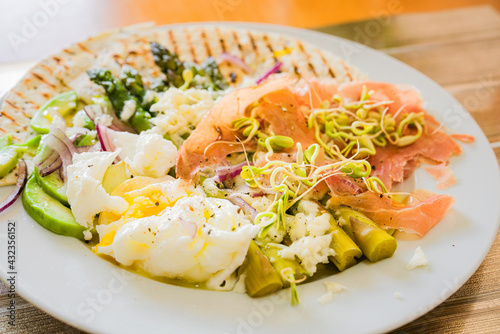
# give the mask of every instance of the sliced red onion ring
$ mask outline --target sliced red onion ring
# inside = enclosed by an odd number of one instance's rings
[[[247,161],[244,161],[236,165],[217,167],[215,174],[214,181],[217,182],[224,182],[229,179],[231,179],[235,177],[240,174],[243,168],[243,167],[248,165]],[[254,164],[250,162],[250,166]]]
[[[71,154],[72,155],[76,153],[77,153],[76,147],[73,142],[73,141],[68,138],[64,132],[57,128],[56,128],[51,131],[51,132],[54,136],[61,140],[68,149]]]
[[[256,81],[256,84],[259,84],[266,79],[272,74],[278,72],[283,64],[281,62],[277,62],[275,65],[262,76]]]
[[[115,148],[111,141],[109,137],[109,128],[101,124],[96,124],[96,127],[98,139],[100,143],[102,152],[103,151],[107,151],[112,152],[116,149]]]
[[[238,196],[232,196],[227,199],[231,202],[231,203],[241,208],[245,214],[251,217],[252,221],[254,220],[257,214],[258,214],[256,209],[254,208],[249,204],[242,198]]]
[[[95,119],[97,115],[99,115],[103,113],[103,107],[97,104],[93,104],[95,105],[88,105],[84,107],[84,110],[87,116],[94,122]]]
[[[227,62],[232,64],[240,68],[245,72],[247,73],[251,73],[251,69],[249,65],[245,63],[242,59],[234,55],[230,54],[226,52],[222,52],[224,53],[220,54],[220,59]]]
[[[119,119],[115,112],[113,111],[108,111],[108,113],[112,118],[112,123],[110,127],[113,130],[120,131],[124,131],[136,134],[137,132],[131,127],[127,125]]]
[[[53,163],[44,168],[39,170],[41,176],[46,176],[52,173],[58,169],[62,166],[62,160],[58,157]]]
[[[27,168],[26,164],[24,160],[20,160],[18,164],[18,176],[14,190],[12,191],[4,201],[0,203],[0,213],[1,213],[11,206],[18,199],[22,192],[26,183],[27,179]]]
[[[76,153],[76,148],[70,140],[62,133],[66,139],[64,141],[57,137],[53,133],[49,133],[45,140],[45,144],[57,151],[62,161],[62,165],[61,176],[64,181],[66,177],[66,172],[67,166],[72,164],[72,156],[73,152]],[[67,144],[68,141],[71,146],[69,148]]]
[[[35,163],[35,164],[39,169],[43,169],[49,166],[59,159],[59,154],[54,150],[50,148],[48,148],[51,152],[45,159],[38,163]]]

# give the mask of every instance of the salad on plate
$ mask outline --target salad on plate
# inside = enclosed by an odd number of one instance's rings
[[[296,285],[349,269],[360,261],[378,262],[394,255],[400,235],[422,237],[444,217],[455,201],[453,197],[419,189],[404,193],[394,189],[424,162],[428,172],[438,180],[438,189],[445,189],[455,182],[448,158],[462,153],[457,141],[470,142],[474,137],[449,133],[426,111],[416,88],[367,80],[361,72],[333,56],[288,37],[237,29],[216,27],[211,29],[174,30],[142,29],[116,32],[86,41],[51,57],[52,68],[46,60],[28,74],[29,80],[14,88],[4,101],[0,153],[0,179],[2,185],[17,184],[1,205],[1,213],[20,196],[25,210],[36,222],[53,232],[85,241],[96,255],[139,274],[172,284],[215,290],[245,291],[251,297],[261,297],[290,286],[292,305],[299,302]],[[218,34],[217,48],[205,44],[205,51],[197,50],[195,36]],[[191,34],[189,46],[177,34]]]

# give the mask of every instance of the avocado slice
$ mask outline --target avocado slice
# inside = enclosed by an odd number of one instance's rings
[[[17,164],[19,159],[19,155],[18,151],[15,147],[11,146],[7,146],[0,150],[0,178],[6,176],[9,172],[15,168]]]
[[[31,121],[31,128],[39,133],[45,134],[49,132],[49,130],[51,123],[50,109],[55,109],[64,117],[75,111],[78,103],[78,97],[75,91],[67,91],[56,96],[47,101],[36,113],[33,117]]]
[[[107,170],[103,178],[102,185],[105,190],[110,195],[114,189],[119,185],[129,179],[127,171],[127,167],[124,161],[120,161],[119,163],[111,165]]]
[[[61,178],[58,171],[57,171],[45,176],[41,176],[39,169],[35,167],[34,173],[37,182],[41,187],[45,193],[52,197],[56,199],[64,205],[69,207],[69,203],[66,194],[66,187],[64,186],[64,182]]]
[[[62,204],[60,202],[43,191],[42,187],[36,182],[36,177],[31,175],[22,194],[22,203],[27,213],[38,223],[47,229],[57,234],[74,237],[84,241],[84,233],[85,228],[77,223],[70,209]]]

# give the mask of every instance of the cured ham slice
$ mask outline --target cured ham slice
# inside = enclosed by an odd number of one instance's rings
[[[286,77],[268,82],[260,86],[236,90],[225,97],[210,111],[180,148],[177,157],[177,175],[184,179],[192,179],[197,172],[205,166],[220,164],[228,154],[244,151],[242,144],[238,142],[231,124],[235,120],[242,117],[254,117],[262,120],[267,129],[274,134],[292,137],[296,143],[301,142],[304,148],[314,143],[312,130],[308,129],[303,114],[297,110],[298,103],[295,97],[288,88],[294,83],[293,79]],[[245,150],[255,149],[255,141],[253,140],[245,144]]]
[[[451,137],[464,143],[472,143],[475,141],[475,137],[471,135],[465,134],[452,134]]]
[[[372,175],[380,178],[389,190],[394,182],[402,182],[418,167],[421,160],[423,159],[436,164],[446,163],[450,157],[461,153],[461,148],[449,135],[439,130],[440,124],[431,116],[426,114],[424,118],[426,126],[423,135],[411,145],[400,147],[390,144],[384,147],[376,147],[376,154],[368,159],[373,168]],[[346,103],[360,101],[364,85],[368,91],[373,91],[369,99],[370,104],[385,101],[390,102],[388,113],[393,114],[399,112],[400,117],[405,113],[414,113],[424,111],[422,107],[422,100],[418,92],[413,89],[403,89],[393,84],[378,82],[356,82],[341,85],[338,93]],[[464,140],[470,140],[469,136],[465,136]]]
[[[422,100],[419,93],[414,89],[410,88],[404,89],[393,84],[381,82],[374,82],[364,81],[362,82],[357,82],[347,83],[340,86],[338,94],[343,98],[346,104],[352,103],[360,100],[363,86],[366,86],[367,91],[373,91],[373,94],[370,96],[369,101],[378,102],[386,101],[391,102],[388,112],[392,114],[396,113],[403,106],[407,113],[414,112],[418,112],[422,111]]]
[[[325,179],[325,181],[331,191],[335,194],[342,196],[358,195],[365,191],[353,178],[345,175],[339,175],[335,174]]]
[[[403,147],[398,147],[390,144],[385,147],[376,147],[377,153],[369,158],[368,160],[372,166],[372,175],[380,178],[389,190],[394,182],[401,182],[410,175],[419,164],[419,162],[422,158],[437,164],[446,163],[451,156],[461,154],[461,147],[444,132],[439,131],[433,134],[424,134],[413,144]]]
[[[382,196],[372,192],[367,192],[354,196],[332,196],[328,204],[331,209],[343,205],[356,209],[363,213],[371,219],[381,227],[387,229],[396,229],[410,233],[415,233],[422,237],[435,225],[440,221],[455,202],[453,197],[446,195],[434,195],[412,205],[405,205],[395,201],[386,195]]]

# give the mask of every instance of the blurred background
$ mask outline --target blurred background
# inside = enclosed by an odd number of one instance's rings
[[[489,4],[500,10],[500,0],[310,0],[88,0],[0,0],[0,63],[36,60],[71,43],[85,38],[106,29],[152,20],[158,24],[167,24],[198,21],[248,21],[278,24],[307,28],[313,28],[404,13],[435,11],[474,5]]]

